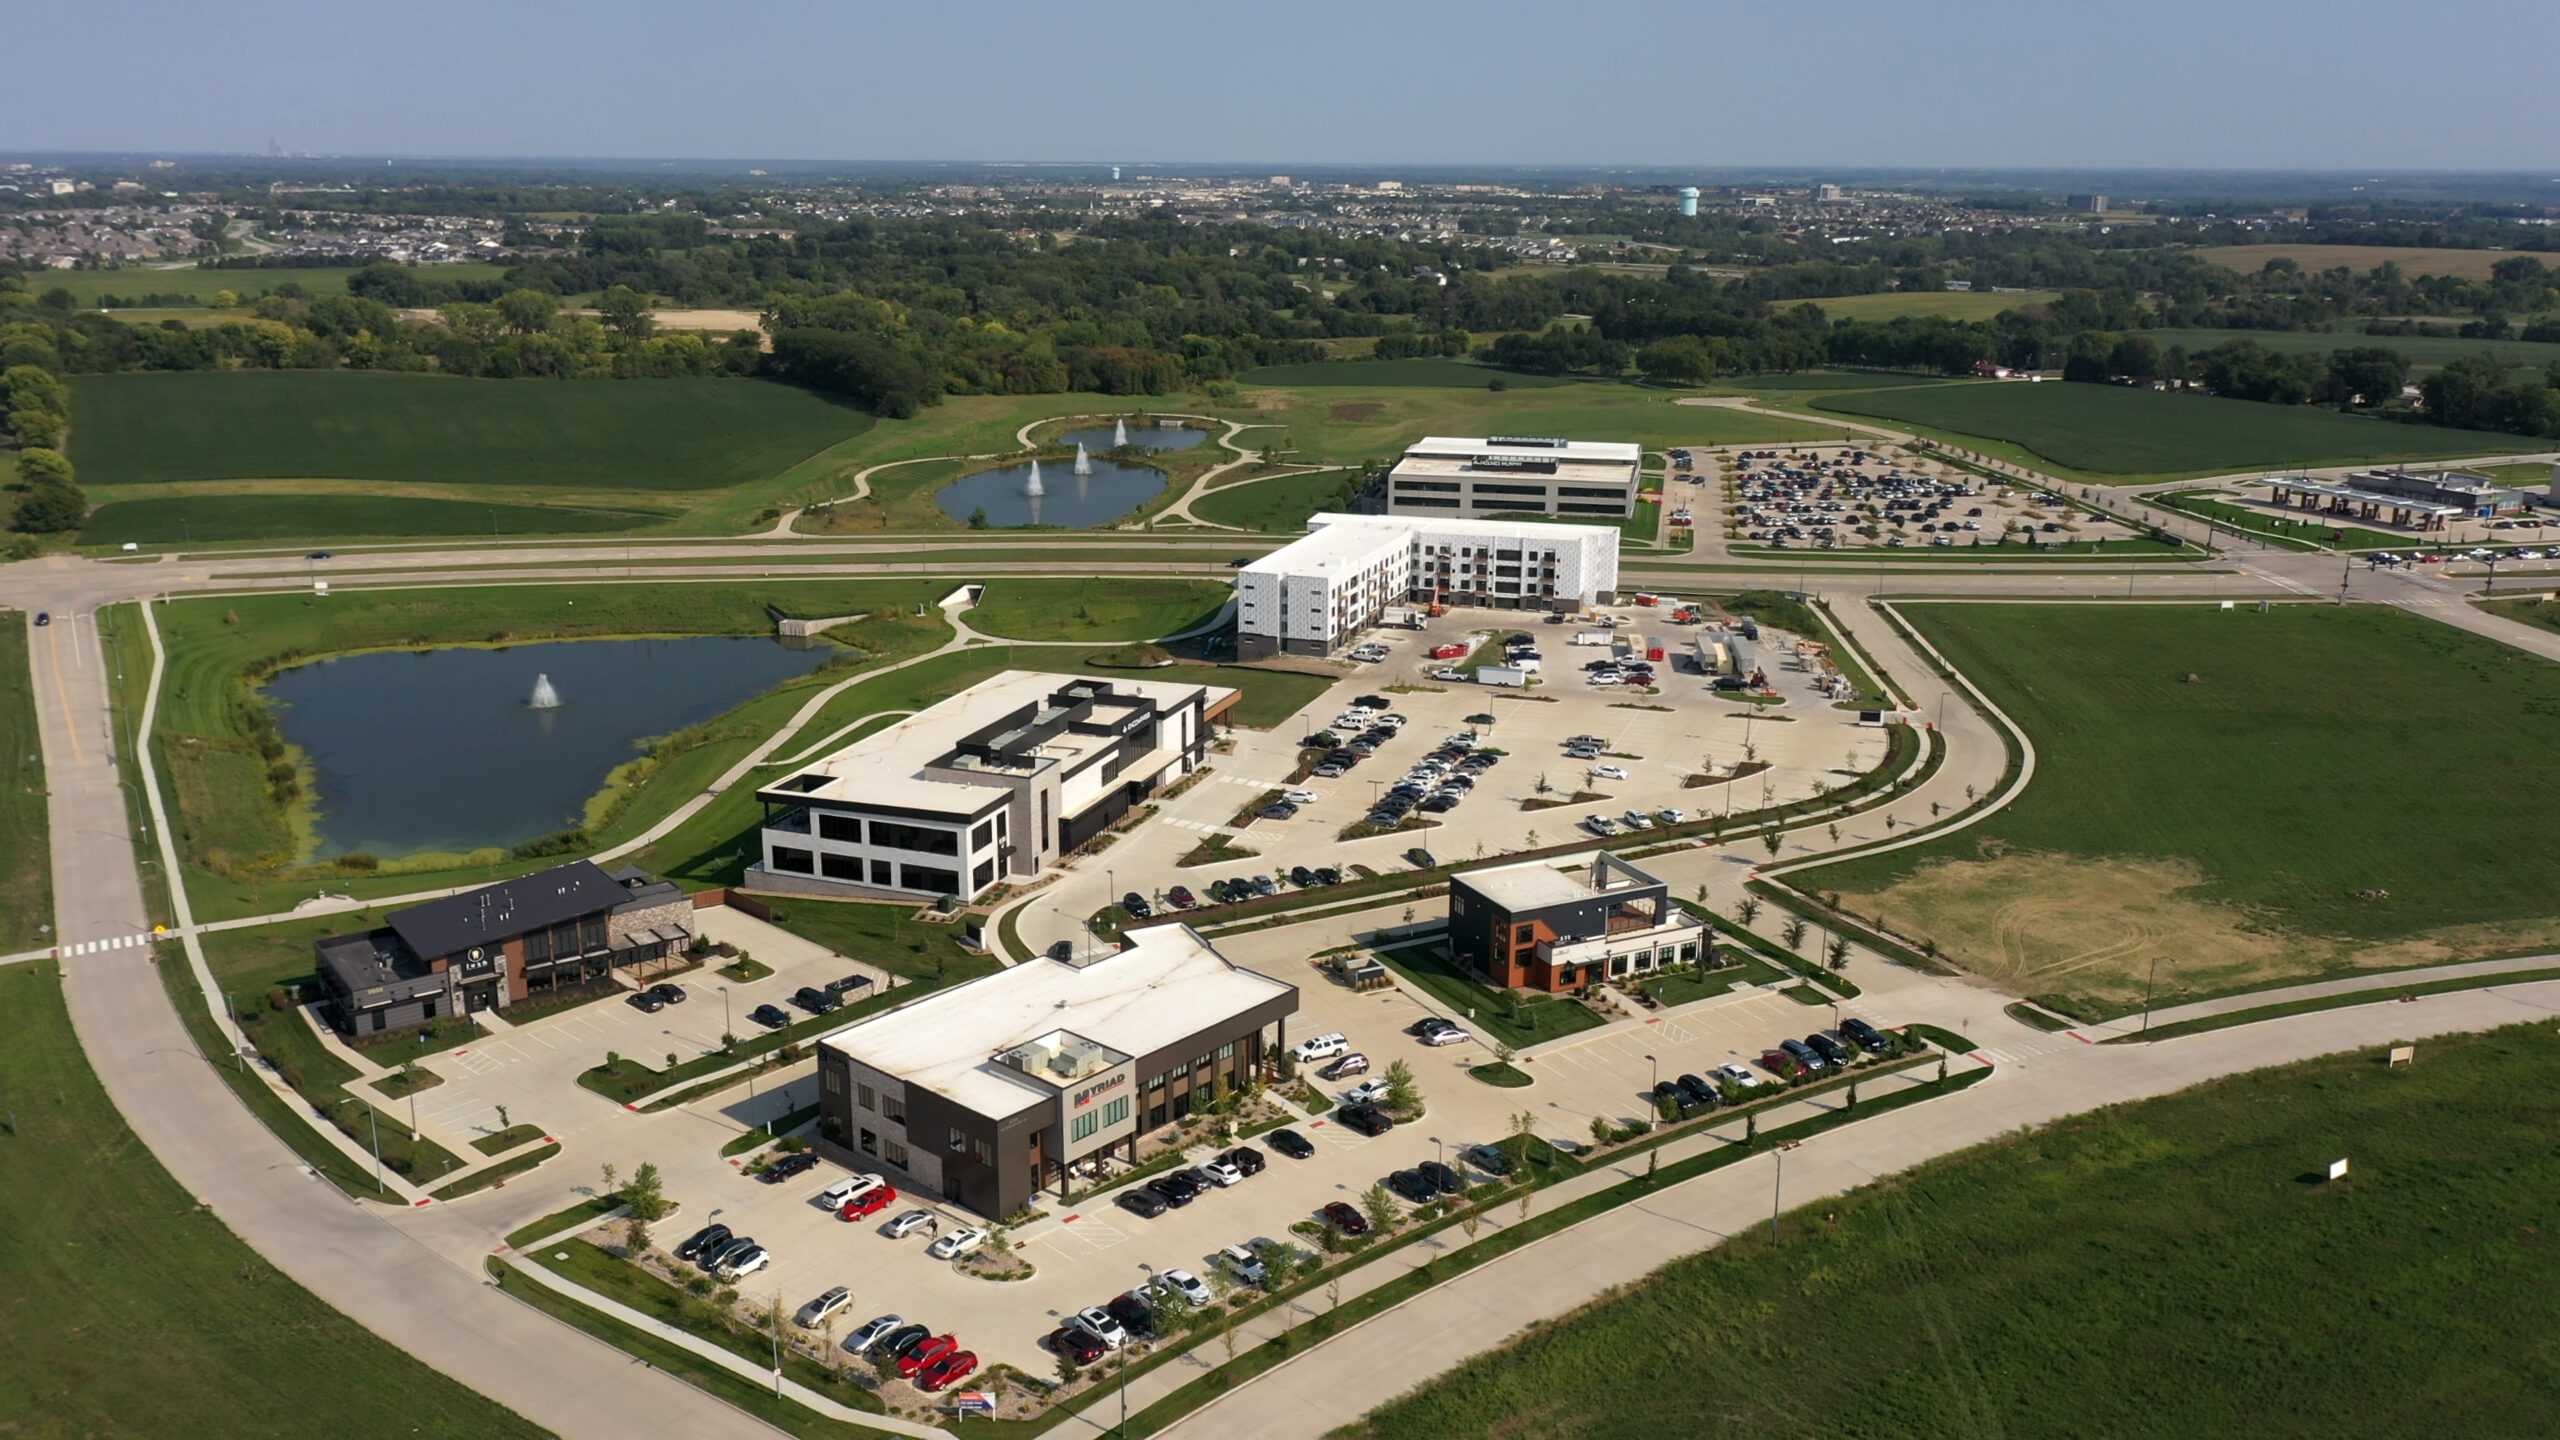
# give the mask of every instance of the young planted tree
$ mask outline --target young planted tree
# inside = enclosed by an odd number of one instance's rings
[[[1373,1184],[1362,1196],[1362,1210],[1374,1233],[1382,1235],[1395,1227],[1402,1220],[1402,1211],[1397,1201],[1382,1184]]]
[[[1783,842],[1780,831],[1773,825],[1762,832],[1762,845],[1773,860],[1781,853]]]
[[[1399,1120],[1406,1120],[1419,1113],[1422,1101],[1417,1083],[1408,1063],[1401,1058],[1391,1063],[1384,1075],[1386,1109]]]
[[[1808,929],[1806,922],[1800,917],[1791,917],[1781,931],[1781,938],[1791,951],[1799,951]]]
[[[666,1216],[671,1207],[664,1194],[662,1174],[654,1162],[642,1162],[621,1191],[621,1197],[630,1219],[630,1251],[636,1256],[645,1252],[649,1244],[649,1227]]]
[[[1830,940],[1826,948],[1826,955],[1831,969],[1835,972],[1845,971],[1850,950],[1850,946],[1845,937],[1835,935]]]
[[[1747,926],[1751,925],[1762,908],[1762,904],[1758,897],[1746,895],[1736,906],[1736,913],[1742,925]]]

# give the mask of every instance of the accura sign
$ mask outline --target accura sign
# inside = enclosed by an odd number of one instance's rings
[[[2392,1047],[2388,1055],[2388,1065],[2392,1067],[2414,1063],[2414,1045],[2401,1045]]]
[[[2328,1167],[2327,1176],[2330,1181],[2341,1180],[2347,1176],[2349,1169],[2349,1161],[2344,1158],[2332,1161]]]

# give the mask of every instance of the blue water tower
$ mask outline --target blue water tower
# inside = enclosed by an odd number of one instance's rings
[[[1699,188],[1694,186],[1686,186],[1678,190],[1679,204],[1679,213],[1685,217],[1694,217],[1698,214]]]

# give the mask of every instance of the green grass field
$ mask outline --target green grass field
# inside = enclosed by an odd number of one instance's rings
[[[1668,393],[1633,385],[1590,383],[1553,388],[1499,392],[1411,386],[1350,389],[1312,387],[1264,389],[1248,392],[1256,407],[1218,412],[1273,428],[1246,431],[1238,440],[1249,447],[1276,441],[1297,464],[1347,464],[1386,460],[1423,435],[1548,435],[1635,442],[1654,447],[1819,440],[1839,433],[1818,423],[1742,413],[1728,408],[1676,405]]]
[[[2323,355],[2340,348],[2377,347],[2398,351],[2418,370],[2431,370],[2455,360],[2489,354],[2515,367],[2539,369],[2560,357],[2560,344],[2418,336],[2372,336],[2345,330],[2333,332],[2208,329],[2161,329],[2140,332],[2163,347],[2182,346],[2192,353],[2237,340],[2248,340],[2282,353],[2309,353]]]
[[[1835,390],[1862,390],[1947,384],[1950,377],[1891,371],[1835,371],[1827,370],[1759,375],[1737,375],[1717,378],[1709,388],[1714,391],[1748,394]]]
[[[707,490],[766,480],[871,426],[869,414],[811,392],[759,380],[495,381],[351,371],[264,372],[148,373],[83,376],[73,380],[76,423],[69,452],[87,486],[268,478],[322,478],[621,491]]]
[[[2097,476],[2176,475],[2501,453],[2525,443],[2516,437],[2388,422],[2330,411],[2093,384],[1985,382],[1845,395],[1812,401],[1814,408],[1901,422],[1940,435],[2008,441],[2065,468]]]
[[[2560,938],[2560,900],[2539,880],[2560,865],[2560,829],[2546,820],[2560,800],[2560,771],[2523,763],[2560,714],[2560,666],[2391,608],[2286,606],[2265,614],[2198,604],[2152,606],[1911,604],[1905,615],[2026,732],[2037,751],[2036,776],[2016,802],[1948,839],[1790,875],[1799,888],[1847,893],[1852,909],[1937,945],[1961,964],[2030,992],[2082,997],[2101,1010],[2135,1007],[2156,956],[2161,997],[2189,997],[2347,968],[2518,953]]]
[[[1541,389],[1573,384],[1569,379],[1523,373],[1449,358],[1417,358],[1396,360],[1321,361],[1263,367],[1238,377],[1242,384],[1260,386],[1317,387],[1417,387],[1485,389],[1498,378],[1510,389]]]
[[[2166,508],[2215,522],[2221,526],[2290,543],[2288,548],[2322,545],[2345,549],[2404,548],[2420,543],[2420,537],[2408,533],[2398,534],[2327,522],[2329,517],[2276,516],[2262,509],[2199,496],[2169,493],[2156,496],[2155,501]]]
[[[0,609],[0,951],[31,949],[50,942],[47,929],[53,920],[47,797],[29,658],[30,633],[50,643],[52,630],[31,632],[23,615]]]
[[[1344,509],[1357,489],[1361,472],[1354,470],[1327,470],[1222,487],[1192,503],[1191,512],[1203,520],[1263,533],[1293,534],[1304,530],[1307,518],[1314,513]]]
[[[1821,298],[1810,301],[1821,308],[1827,317],[1836,320],[1886,321],[1908,316],[1941,318],[1958,321],[1984,321],[2003,312],[2054,300],[2060,292],[2040,291],[2009,293],[1986,291],[1914,291]]]
[[[112,501],[94,510],[79,538],[84,545],[119,545],[128,541],[153,546],[284,539],[299,543],[327,539],[427,536],[530,535],[625,532],[653,527],[667,520],[665,512],[494,504],[418,497],[335,494],[246,494]]]
[[[1151,579],[1117,576],[1091,579],[1008,578],[990,582],[980,605],[966,615],[968,626],[983,634],[1009,639],[1042,642],[1114,642],[1155,639],[1202,625],[1215,618],[1231,596],[1233,586],[1221,580],[1178,578]]]
[[[12,1241],[0,1249],[1,1423],[12,1437],[185,1436],[222,1440],[291,1436],[537,1437],[547,1433],[441,1375],[327,1306],[270,1265],[176,1183],[125,1124],[86,1063],[68,1019],[54,965],[34,963],[0,969],[0,1107],[10,1119],[0,1138],[0,1204]],[[307,1384],[316,1357],[323,1357],[334,1383]]]
[[[2560,1155],[2548,1141],[2560,1112],[2560,1041],[2544,1026],[2422,1042],[2416,1067],[2390,1071],[2371,1053],[2325,1058],[2061,1122],[1799,1210],[1775,1245],[1761,1226],[1464,1366],[1380,1410],[1352,1433],[1367,1440],[1442,1440],[1456,1434],[1654,1440],[1844,1434],[1864,1437],[2317,1435],[2548,1434],[2560,1427],[2560,1380],[2543,1340],[2560,1320],[2545,1249]],[[2345,1155],[2353,1178],[2321,1184],[2325,1163]]]
[[[70,292],[78,306],[94,306],[100,296],[111,294],[133,299],[145,295],[187,295],[209,304],[217,292],[228,289],[246,302],[289,282],[297,284],[311,297],[347,294],[346,282],[358,267],[326,267],[219,270],[186,265],[175,268],[130,268],[113,270],[48,272],[30,278],[28,290],[38,295],[59,287]],[[503,276],[504,266],[472,263],[426,267],[420,272],[431,278],[453,280],[494,280]]]

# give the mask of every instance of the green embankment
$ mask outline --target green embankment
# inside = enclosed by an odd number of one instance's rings
[[[1475,1360],[1380,1410],[1351,1433],[1365,1440],[1439,1440],[1460,1434],[1602,1435],[1622,1440],[1811,1434],[2189,1437],[2274,1430],[2294,1435],[2549,1434],[2560,1428],[2560,1378],[2541,1342],[2560,1321],[2549,1258],[2550,1197],[2560,1190],[2560,1039],[2536,1027],[2421,1042],[2416,1067],[2389,1070],[2373,1052],[2315,1060],[2045,1127],[1800,1210],[1774,1245],[1758,1226],[1619,1295]],[[2350,1178],[2326,1184],[2328,1161],[2350,1157]]]
[[[546,1432],[431,1369],[324,1304],[270,1265],[181,1187],[126,1125],[85,1061],[65,1009],[56,966],[39,962],[0,969],[0,1208],[11,1240],[0,1252],[0,1429],[14,1437],[183,1436],[227,1440],[290,1436],[539,1437]],[[330,1384],[313,1384],[315,1361],[324,1361]]]
[[[664,512],[503,504],[419,497],[324,494],[256,494],[248,495],[204,495],[111,501],[94,511],[79,536],[83,545],[178,545],[277,539],[297,541],[423,536],[524,535],[626,532],[653,527],[668,518]]]
[[[0,611],[0,952],[30,949],[49,943],[52,912],[49,812],[30,663],[30,634],[40,643],[54,644],[55,626],[34,630],[16,612]]]

